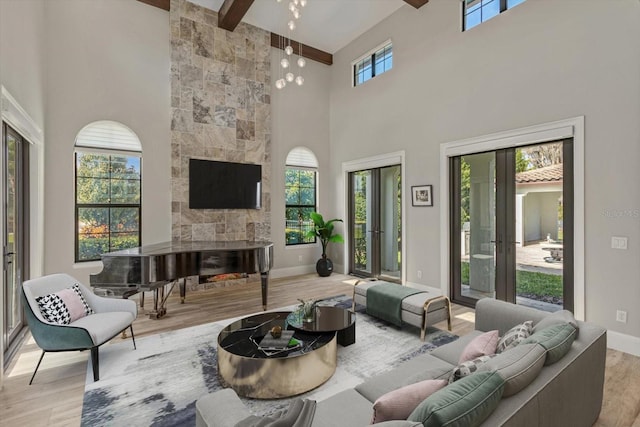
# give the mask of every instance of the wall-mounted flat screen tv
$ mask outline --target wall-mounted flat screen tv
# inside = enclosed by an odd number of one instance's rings
[[[189,209],[261,209],[261,165],[190,159],[189,168]]]

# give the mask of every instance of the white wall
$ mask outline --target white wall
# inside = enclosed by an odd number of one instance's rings
[[[66,272],[88,284],[89,274],[101,270],[101,262],[74,266],[74,184],[73,151],[75,135],[87,124],[97,120],[113,120],[125,124],[137,134],[143,146],[142,237],[144,245],[170,239],[170,87],[169,80],[170,66],[169,15],[166,11],[132,0],[59,0],[54,2],[46,2],[46,73],[47,101],[46,108],[46,166],[45,273]]]
[[[640,288],[637,284],[640,274],[640,192],[629,190],[629,183],[640,182],[640,171],[637,167],[640,150],[640,2],[633,0],[602,1],[598,0],[529,0],[465,33],[460,31],[460,1],[432,0],[419,10],[406,6],[334,55],[330,107],[331,175],[337,191],[331,196],[340,216],[345,214],[341,170],[342,162],[404,149],[407,161],[405,185],[433,184],[437,190],[442,176],[438,161],[440,144],[448,142],[572,117],[585,116],[586,254],[586,318],[621,333],[640,337]],[[408,249],[406,257],[409,281],[440,287],[439,205],[447,202],[447,194],[434,194],[435,208],[407,208]],[[350,61],[389,38],[393,40],[394,68],[357,88],[351,88]],[[629,250],[623,251],[610,249],[611,235],[629,236]],[[615,323],[615,309],[627,310],[628,324]],[[417,279],[417,269],[424,272],[423,279]]]
[[[272,179],[271,194],[272,222],[271,233],[274,244],[274,276],[299,274],[315,271],[315,265],[321,254],[321,244],[285,247],[285,208],[284,175],[286,158],[290,150],[299,146],[303,146],[313,151],[319,163],[318,184],[318,210],[329,220],[335,212],[331,195],[332,191],[329,170],[329,93],[331,70],[329,66],[308,60],[302,74],[305,79],[303,87],[291,83],[281,90],[271,88],[272,133],[271,137],[272,155]],[[272,82],[280,77],[281,51],[272,47],[271,68]]]
[[[45,115],[44,96],[44,4],[43,0],[0,0],[0,81],[8,90],[35,122],[42,127]]]

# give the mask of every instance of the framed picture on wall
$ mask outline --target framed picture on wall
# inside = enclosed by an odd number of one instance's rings
[[[412,206],[433,206],[433,196],[432,185],[422,185],[418,186],[411,186],[412,200]]]

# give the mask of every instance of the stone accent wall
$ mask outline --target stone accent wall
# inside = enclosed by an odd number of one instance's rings
[[[171,0],[170,22],[171,34],[171,100],[172,118],[171,125],[172,239],[177,240],[216,240],[221,241],[244,240],[269,240],[271,219],[270,180],[271,171],[270,140],[271,128],[270,105],[271,82],[270,73],[270,32],[241,22],[233,33],[217,27],[218,16],[216,12],[184,0]],[[190,158],[258,164],[262,164],[262,208],[258,210],[190,210],[188,204],[188,164]]]

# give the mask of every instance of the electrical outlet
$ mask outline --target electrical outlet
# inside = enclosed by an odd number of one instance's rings
[[[626,323],[627,321],[627,312],[622,310],[617,310],[616,315],[616,321],[623,323]]]
[[[298,261],[301,262],[303,261],[303,256],[301,255],[298,256]]]
[[[611,248],[616,249],[626,250],[627,248],[627,237],[613,236],[611,238]]]
[[[417,272],[417,278],[420,279],[422,278],[422,272],[423,271],[419,270]]]

